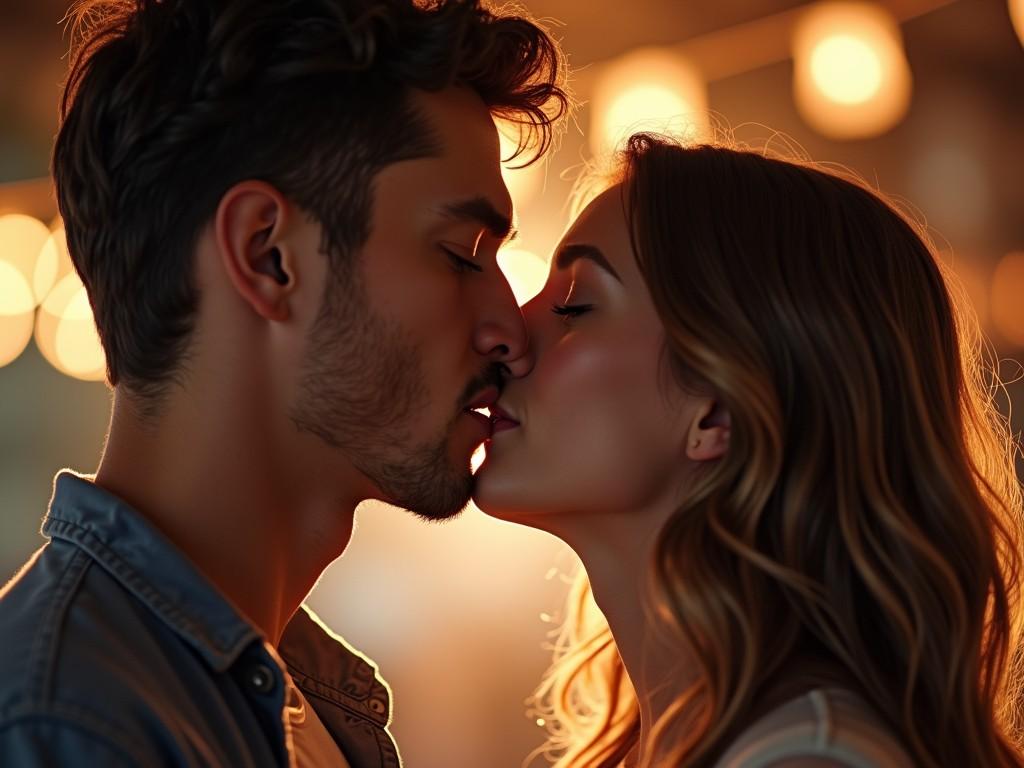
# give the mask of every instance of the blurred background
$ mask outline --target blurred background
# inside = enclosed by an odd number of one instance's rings
[[[546,21],[569,54],[575,92],[584,105],[557,151],[542,165],[506,173],[519,214],[521,237],[500,261],[522,302],[543,283],[549,255],[568,221],[567,196],[582,164],[605,153],[633,127],[684,129],[698,135],[714,123],[752,146],[802,154],[850,168],[915,212],[962,283],[999,359],[1007,390],[997,399],[1020,433],[1024,389],[1020,379],[1024,325],[1024,0],[884,0],[868,3],[806,3],[789,0],[524,0],[527,10]],[[516,767],[542,737],[539,725],[523,704],[550,658],[548,644],[575,559],[550,536],[488,519],[474,509],[447,525],[428,526],[382,504],[361,505],[356,533],[348,552],[327,571],[309,601],[328,623],[376,660],[396,693],[394,732],[410,768]],[[94,471],[102,448],[111,403],[88,303],[67,256],[47,171],[68,47],[61,22],[68,0],[0,0],[0,579],[6,580],[42,541],[38,531],[58,468]]]

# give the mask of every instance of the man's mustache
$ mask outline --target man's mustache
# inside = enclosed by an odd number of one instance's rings
[[[460,404],[457,410],[462,410],[466,408],[485,390],[491,387],[497,387],[499,392],[503,390],[508,370],[503,364],[495,364],[490,366],[480,375],[474,378],[467,386],[460,400]]]

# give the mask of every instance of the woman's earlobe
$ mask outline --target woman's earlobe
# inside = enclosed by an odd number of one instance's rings
[[[709,397],[700,406],[691,423],[685,446],[686,456],[693,461],[705,461],[719,458],[725,454],[728,448],[730,438],[731,418],[728,408],[720,401]]]
[[[692,439],[688,446],[686,453],[688,458],[693,461],[705,461],[717,459],[723,456],[728,448],[728,436],[719,428],[708,429],[702,437]]]

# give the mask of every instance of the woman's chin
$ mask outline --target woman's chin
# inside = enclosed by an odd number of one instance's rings
[[[498,493],[491,487],[490,478],[485,475],[489,474],[481,470],[476,473],[472,500],[476,507],[486,514],[493,517],[502,517],[502,512],[506,506]]]
[[[486,459],[475,475],[473,501],[477,508],[489,516],[499,519],[519,522],[522,516],[521,507],[522,483],[506,475],[499,466],[490,465]]]

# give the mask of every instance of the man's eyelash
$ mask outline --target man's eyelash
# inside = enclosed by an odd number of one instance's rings
[[[593,308],[593,304],[571,305],[559,305],[557,304],[552,306],[552,312],[558,315],[569,318],[581,315],[589,311]]]
[[[483,268],[474,262],[459,256],[451,250],[442,246],[441,248],[448,256],[450,260],[455,266],[458,271],[466,273],[473,272],[482,272]]]

